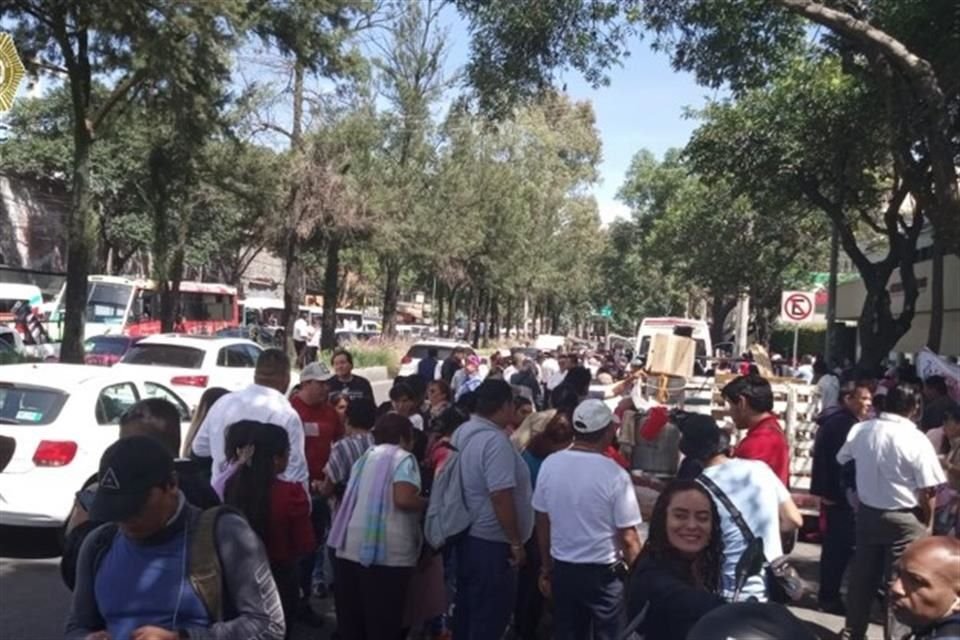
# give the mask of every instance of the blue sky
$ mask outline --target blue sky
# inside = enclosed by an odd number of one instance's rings
[[[636,39],[631,44],[631,56],[625,59],[622,66],[609,70],[610,86],[593,89],[577,71],[569,71],[559,74],[558,86],[566,83],[568,93],[572,98],[592,101],[603,145],[603,161],[600,169],[601,181],[594,190],[603,222],[608,223],[619,216],[627,216],[630,210],[615,198],[634,154],[645,147],[660,157],[668,148],[684,146],[696,125],[694,120],[684,118],[685,107],[701,107],[707,98],[716,97],[711,89],[697,85],[691,74],[674,71],[666,54],[652,51],[647,42]],[[456,14],[449,14],[451,44],[448,63],[452,70],[465,64],[469,55],[469,38],[465,26]]]

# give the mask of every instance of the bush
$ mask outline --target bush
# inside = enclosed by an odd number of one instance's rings
[[[370,343],[358,342],[351,343],[345,347],[353,356],[354,368],[362,368],[382,366],[387,367],[388,374],[391,378],[397,375],[400,367],[400,362],[409,347],[409,343],[401,341],[379,341]],[[318,357],[320,361],[329,365],[333,356],[333,351],[322,351]]]
[[[812,328],[800,328],[798,338],[798,358],[808,354],[812,355],[823,354],[826,342],[826,329],[822,326]],[[794,333],[793,328],[782,328],[774,331],[771,336],[770,345],[771,353],[775,352],[781,354],[786,360],[792,358]]]

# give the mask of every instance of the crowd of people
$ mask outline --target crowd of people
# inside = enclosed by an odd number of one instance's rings
[[[575,354],[496,354],[487,362],[458,349],[442,361],[430,352],[413,375],[395,379],[387,401],[377,406],[370,381],[354,374],[351,353],[338,350],[329,364],[308,363],[291,386],[291,362],[284,352],[270,348],[258,360],[253,384],[239,391],[207,390],[182,443],[177,409],[162,399],[143,399],[122,417],[119,440],[102,455],[99,473],[79,489],[62,560],[63,579],[74,592],[66,637],[90,640],[141,640],[289,638],[295,626],[322,627],[310,600],[332,596],[338,636],[346,640],[395,640],[408,637],[465,640],[536,639],[814,638],[813,632],[784,606],[798,588],[786,558],[803,518],[790,493],[790,450],[776,413],[771,383],[754,372],[732,378],[720,391],[739,436],[704,414],[674,413],[683,459],[675,478],[664,481],[636,471],[621,439],[624,412],[645,372],[613,358],[587,363]],[[819,600],[823,609],[846,615],[846,636],[863,639],[877,590],[889,592],[890,626],[921,640],[954,637],[960,627],[960,544],[956,536],[960,466],[960,408],[941,399],[942,379],[920,385],[902,375],[882,382],[854,379],[820,402],[812,488],[823,504],[823,548]],[[591,397],[590,382],[602,375],[617,383],[607,388],[607,400]],[[646,514],[637,493],[648,488],[659,493]],[[848,563],[851,573],[845,607],[841,587]]]

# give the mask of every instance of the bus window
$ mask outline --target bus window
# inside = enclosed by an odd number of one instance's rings
[[[122,324],[133,292],[133,287],[128,284],[103,282],[89,282],[86,315],[87,322],[113,324]],[[66,296],[61,302],[61,310],[63,310]]]

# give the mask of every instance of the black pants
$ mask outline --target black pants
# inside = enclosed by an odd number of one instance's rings
[[[818,598],[820,602],[826,604],[840,601],[840,591],[844,573],[853,556],[855,544],[855,520],[853,510],[846,504],[824,505],[825,528],[821,551],[820,570],[820,584]]]
[[[297,361],[296,363],[298,367],[302,368],[306,365],[304,364],[306,345],[306,341],[302,341],[294,340],[295,351],[297,357]]]
[[[527,558],[526,564],[519,569],[517,595],[514,613],[514,622],[513,627],[516,634],[521,640],[536,640],[543,609],[543,598],[538,585],[541,566],[539,551],[535,535],[525,546]]]
[[[338,558],[335,565],[336,581],[334,586],[335,606],[339,633],[342,640],[398,640],[401,636],[406,597],[413,571],[413,567],[362,566],[358,563]]]
[[[323,558],[318,556],[318,552],[326,550],[325,540],[330,523],[330,510],[328,501],[324,498],[319,496],[312,496],[311,520],[318,546],[318,551],[304,556],[300,563],[300,573],[299,584],[303,598],[310,598],[315,567],[317,562],[323,562]]]
[[[624,582],[614,574],[611,566],[596,564],[576,564],[554,561],[552,577],[552,589],[554,604],[554,640],[621,640],[625,623]]]
[[[291,636],[295,615],[299,601],[298,568],[296,563],[282,564],[271,563],[271,569],[280,597],[287,629],[287,639]]]

